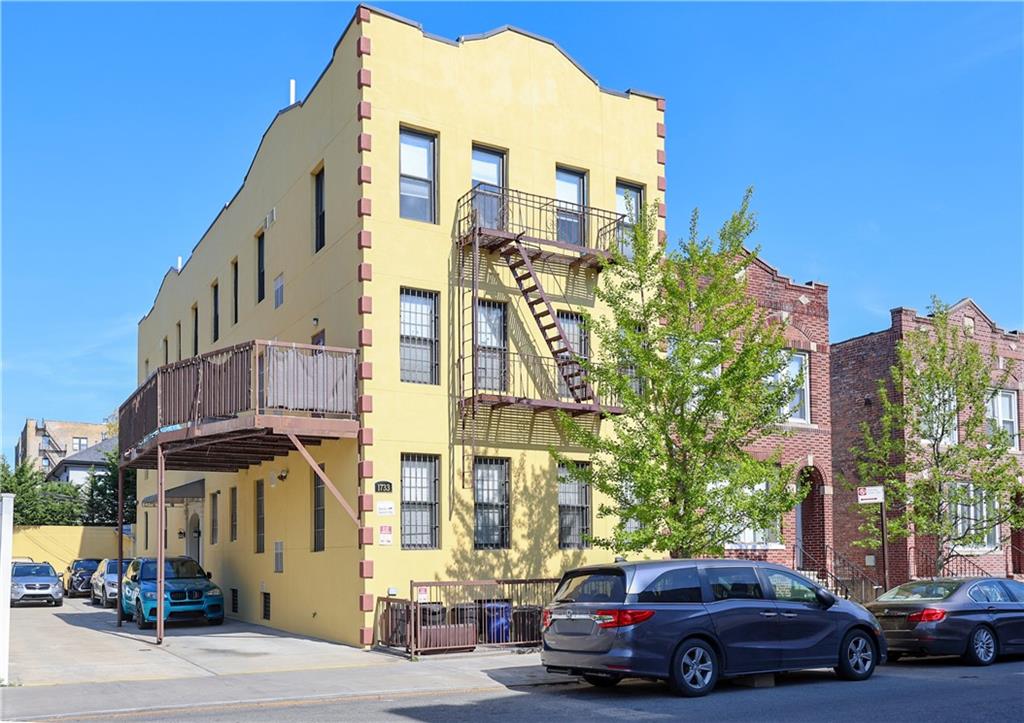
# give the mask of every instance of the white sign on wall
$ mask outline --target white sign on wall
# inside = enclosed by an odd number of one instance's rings
[[[884,502],[884,486],[862,486],[857,488],[857,495],[858,503],[863,504],[878,504]]]
[[[394,502],[386,501],[381,501],[377,503],[377,514],[381,516],[393,516],[395,513],[395,507]]]
[[[418,602],[422,603],[429,602],[429,592],[428,587],[424,586],[417,587],[417,592],[416,596]]]
[[[380,545],[391,545],[393,541],[393,529],[391,525],[381,525],[379,528],[379,532],[378,541]]]

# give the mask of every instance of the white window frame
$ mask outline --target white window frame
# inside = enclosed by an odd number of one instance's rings
[[[437,148],[438,138],[437,134],[403,127],[400,129],[399,146],[399,216],[403,219],[429,223],[437,223],[438,165]],[[403,215],[401,208],[402,190],[402,179],[426,185],[428,195],[427,200],[427,218]],[[412,143],[405,144],[407,137],[410,141],[415,140],[426,143],[427,161],[425,175],[416,173],[415,169],[403,167],[402,160],[403,156],[402,149],[403,145],[407,145],[411,148],[416,146]]]
[[[789,379],[789,365],[796,356],[802,359],[801,365],[803,374],[803,380],[801,390],[803,397],[803,415],[794,414],[797,408],[795,403],[797,395],[780,410],[785,417],[785,423],[806,425],[811,424],[810,381],[810,353],[800,350],[791,350],[784,369],[772,375],[772,383],[779,383],[783,378],[783,374]]]
[[[778,522],[778,541],[772,541],[764,538],[767,530],[748,527],[741,530],[733,541],[725,544],[725,550],[784,550],[786,546],[781,517]],[[763,492],[766,488],[766,483],[759,483],[755,489],[759,492]]]
[[[1008,422],[1012,424],[1011,441],[1011,449],[1020,451],[1020,429],[1018,415],[1018,394],[1016,390],[1008,389],[995,389],[987,404],[987,421],[994,422],[997,427],[1002,428],[1004,424]],[[1004,396],[1011,399],[1010,408],[1011,414],[1009,418],[1003,418],[1001,400]]]
[[[982,515],[981,520],[987,520],[989,516],[994,514],[998,502],[990,502],[983,490],[979,490],[982,499],[966,504],[956,504],[957,510],[956,526],[958,535],[963,534],[970,528],[970,524],[964,524],[967,515],[972,515],[968,522],[975,520],[974,514],[980,510]],[[1000,546],[1000,527],[997,523],[987,532],[987,538],[985,542],[972,544],[960,543],[953,545],[954,551],[967,554],[986,554],[998,550]],[[967,487],[968,499],[975,499],[974,482],[966,481],[958,484]]]
[[[940,447],[947,447],[955,445],[959,442],[959,422],[958,418],[959,412],[959,406],[954,390],[951,394],[951,403],[955,412],[953,419],[952,429],[948,430],[946,436],[939,440]],[[921,440],[922,445],[927,446],[931,444],[933,440],[930,436],[924,436]]]

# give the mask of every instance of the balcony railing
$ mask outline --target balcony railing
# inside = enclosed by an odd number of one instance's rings
[[[458,201],[456,220],[458,237],[465,241],[475,230],[485,237],[508,239],[521,235],[527,241],[540,242],[578,253],[610,252],[624,231],[626,220],[623,214],[511,189],[478,183]]]
[[[570,408],[591,407],[614,413],[618,407],[617,401],[608,394],[603,395],[600,387],[594,387],[594,398],[582,404],[575,401],[559,371],[555,357],[510,352],[506,350],[477,346],[475,358],[469,356],[462,358],[462,368],[466,378],[464,397],[474,397],[487,404]]]
[[[273,414],[348,418],[356,416],[356,352],[348,349],[282,342],[253,340],[159,367],[119,408],[119,442],[122,453],[133,448],[156,432],[187,425],[194,425],[251,414]]]

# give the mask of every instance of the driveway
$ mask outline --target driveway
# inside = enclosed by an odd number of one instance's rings
[[[67,599],[62,607],[18,607],[11,610],[11,683],[22,686],[203,677],[227,675],[394,665],[401,660],[387,654],[367,652],[347,646],[285,633],[265,627],[229,620],[217,627],[200,624],[167,624],[163,644],[156,646],[153,631],[140,631],[130,622],[117,629],[115,610],[96,607],[83,598]]]

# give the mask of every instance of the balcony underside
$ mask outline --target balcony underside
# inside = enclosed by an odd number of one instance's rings
[[[502,251],[517,239],[531,249],[531,261],[538,263],[544,262],[565,264],[574,268],[598,268],[612,257],[608,252],[552,240],[533,237],[526,233],[522,235],[499,229],[481,227],[473,230],[479,233],[479,248],[486,251]],[[465,245],[473,244],[473,231],[464,235],[460,241]]]
[[[492,408],[513,407],[528,409],[539,412],[556,410],[565,412],[574,416],[583,414],[616,415],[624,413],[622,407],[589,403],[579,403],[567,401],[548,399],[539,399],[496,393],[479,393],[462,401],[462,405],[473,404]]]
[[[124,456],[123,466],[139,469],[157,469],[157,446],[162,445],[166,470],[211,471],[231,472],[269,461],[296,450],[288,436],[293,433],[304,446],[317,445],[325,440],[357,437],[358,421],[351,419],[338,419],[256,414],[205,422],[197,425],[184,425],[162,430],[149,436]]]

